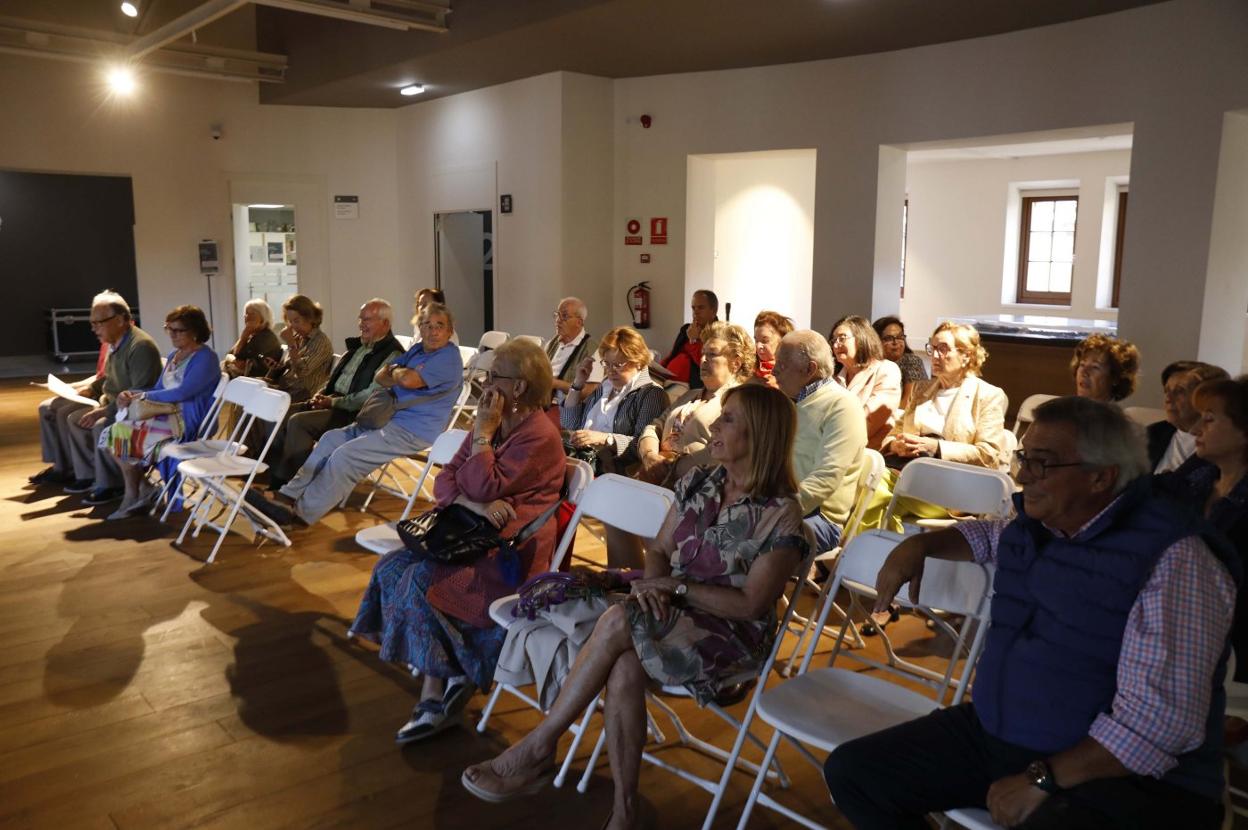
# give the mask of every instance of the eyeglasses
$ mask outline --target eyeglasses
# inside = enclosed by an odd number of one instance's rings
[[[419,322],[419,328],[423,330],[437,331],[442,330],[447,330],[451,327],[447,323],[441,322],[436,323],[428,321]]]
[[[938,343],[934,344],[929,342],[924,349],[929,356],[934,356],[939,355],[943,357],[957,350],[956,347],[943,343]]]
[[[573,319],[579,319],[578,315],[561,313],[556,311],[552,313],[552,318],[558,322],[566,322]]]
[[[1048,470],[1065,467],[1084,466],[1085,462],[1080,461],[1053,463],[1041,458],[1036,458],[1028,456],[1025,451],[1020,449],[1014,452],[1014,458],[1020,471],[1025,471],[1029,477],[1035,480],[1045,480]]]
[[[510,376],[497,374],[492,371],[488,371],[486,375],[486,383],[492,383],[497,380],[512,380],[521,379],[517,376]]]
[[[885,335],[880,338],[882,343],[889,344],[899,342],[905,342],[905,334],[900,334],[898,335]]]
[[[89,320],[89,324],[92,329],[103,325],[119,316],[120,315],[114,314],[110,316],[99,320]]]
[[[842,333],[834,336],[830,341],[834,344],[843,344],[853,340],[853,335],[846,333]]]
[[[184,327],[174,327],[167,324],[164,326],[164,330],[171,334],[187,333],[188,329]]]
[[[599,362],[604,369],[610,371],[617,371],[625,368],[629,366],[631,362],[626,360],[622,361],[612,361],[600,360]]]

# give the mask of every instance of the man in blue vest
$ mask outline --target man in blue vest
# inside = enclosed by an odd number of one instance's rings
[[[879,572],[877,610],[884,610],[905,582],[916,598],[926,556],[996,564],[990,628],[974,680],[972,701],[842,745],[829,756],[824,774],[835,803],[857,828],[922,828],[925,814],[960,807],[987,807],[998,825],[1030,828],[1218,828],[1221,822],[1223,685],[1239,567],[1233,552],[1194,516],[1153,492],[1142,438],[1118,407],[1069,396],[1038,407],[1018,457],[1022,494],[1016,497],[1015,520],[964,522],[949,530],[915,536],[898,545]]]

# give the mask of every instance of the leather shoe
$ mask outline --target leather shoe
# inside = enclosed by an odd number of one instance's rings
[[[63,487],[64,493],[75,494],[87,493],[94,488],[94,479],[76,479]]]
[[[67,484],[73,480],[72,476],[66,473],[61,472],[52,467],[50,467],[29,477],[29,482],[36,485],[51,484]]]
[[[89,505],[101,505],[106,504],[121,498],[124,493],[124,489],[119,487],[95,487],[84,497],[83,502]]]

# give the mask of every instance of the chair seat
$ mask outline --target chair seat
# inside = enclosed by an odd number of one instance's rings
[[[186,478],[200,478],[224,476],[247,476],[254,470],[258,473],[267,470],[267,463],[240,456],[229,456],[213,455],[182,461],[178,466],[179,472]]]
[[[945,812],[945,816],[968,830],[1003,830],[1000,826],[993,822],[988,811],[980,808],[962,808]]]
[[[826,668],[808,672],[778,685],[760,697],[757,714],[768,724],[807,744],[828,752],[846,742],[925,715],[937,708],[936,701],[875,675],[835,668]],[[843,705],[838,701],[853,701],[852,705]]]
[[[161,460],[172,458],[178,460],[184,460],[209,456],[224,452],[241,454],[247,450],[246,445],[227,441],[215,440],[204,440],[181,443],[167,443],[161,449]]]
[[[356,533],[355,540],[360,546],[369,551],[379,555],[384,555],[403,548],[403,544],[397,532],[392,524],[387,523],[362,529]]]
[[[489,613],[492,620],[504,628],[509,628],[517,619],[511,615],[512,609],[518,605],[519,601],[518,593],[497,599],[490,604]]]

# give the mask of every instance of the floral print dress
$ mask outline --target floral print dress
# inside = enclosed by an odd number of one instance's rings
[[[696,583],[742,588],[751,567],[762,556],[777,548],[797,551],[804,558],[810,548],[796,498],[743,498],[726,506],[721,503],[727,474],[723,467],[707,468],[697,467],[675,484],[677,522],[673,532],[672,575]],[[713,700],[722,688],[754,678],[767,657],[776,636],[777,620],[773,607],[759,620],[727,620],[696,608],[679,608],[664,621],[657,620],[634,603],[627,604],[634,648],[647,674],[664,685],[684,685],[701,706]]]

